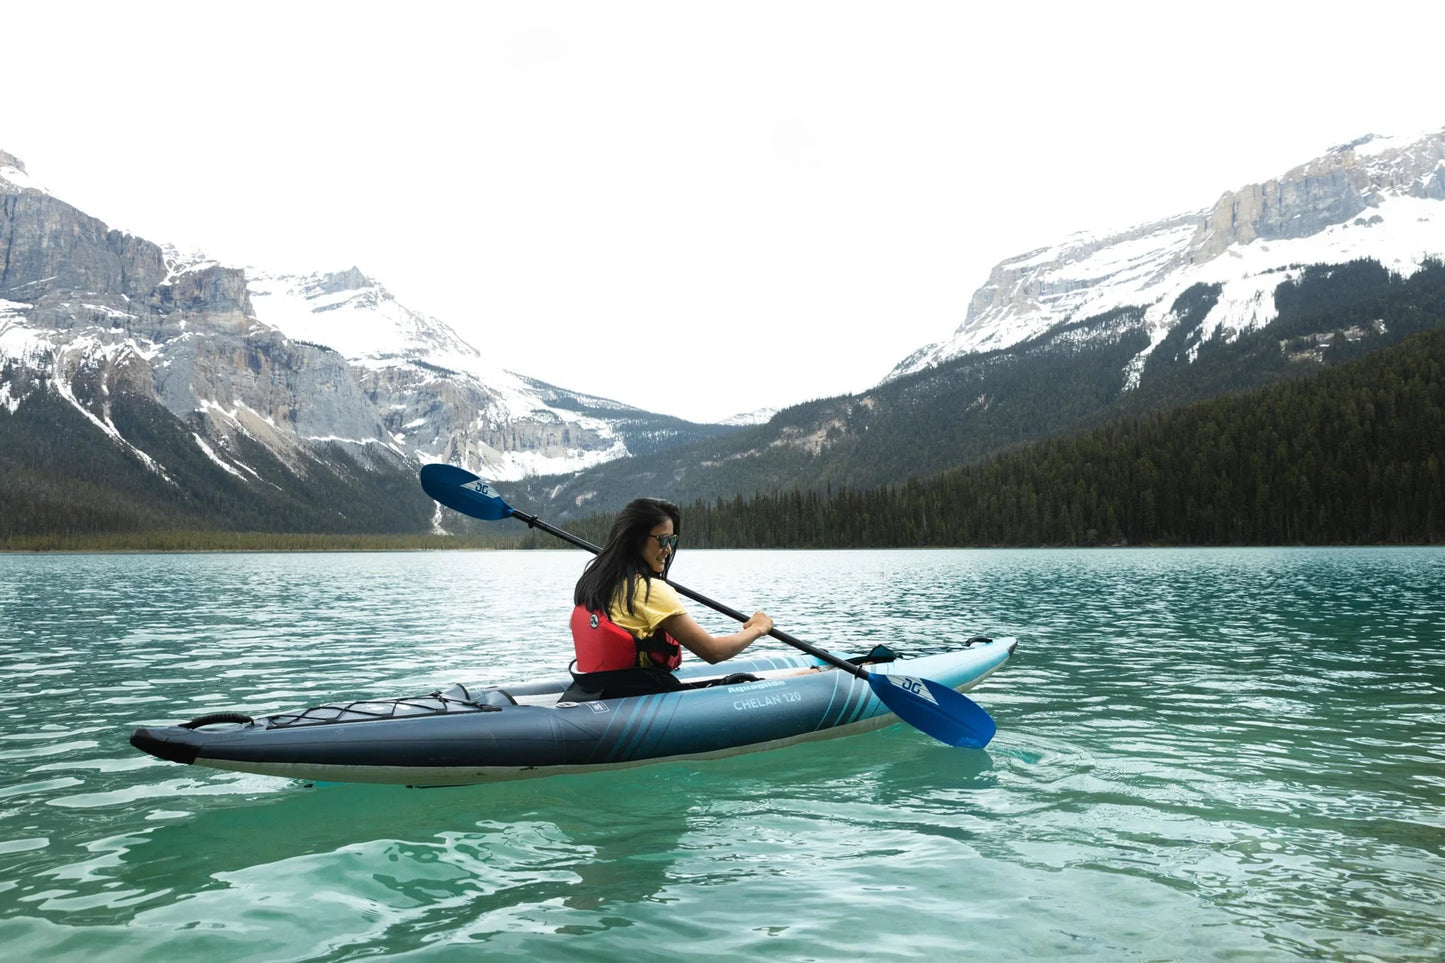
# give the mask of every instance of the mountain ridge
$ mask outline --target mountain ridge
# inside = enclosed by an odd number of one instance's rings
[[[1196,283],[1218,283],[1226,286],[1214,311],[1200,323],[1206,330],[1236,333],[1257,328],[1274,316],[1269,294],[1278,279],[1266,276],[1284,264],[1339,263],[1370,256],[1396,272],[1411,273],[1425,259],[1445,252],[1445,131],[1394,138],[1368,135],[1333,148],[1275,178],[1223,193],[1212,205],[1108,234],[1077,232],[1056,243],[1002,260],[971,298],[965,320],[948,340],[922,347],[899,362],[887,378],[915,372],[965,354],[1011,347],[1064,321],[1092,316],[1125,306],[1146,307],[1144,325],[1156,345],[1169,325],[1168,304]]]

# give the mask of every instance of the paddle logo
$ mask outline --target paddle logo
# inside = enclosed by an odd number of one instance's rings
[[[491,499],[495,499],[499,497],[486,481],[481,479],[477,479],[473,481],[463,484],[459,487],[475,492],[484,497]]]
[[[937,706],[937,701],[920,679],[913,677],[893,675],[889,675],[885,677],[895,685],[916,696],[924,699]]]

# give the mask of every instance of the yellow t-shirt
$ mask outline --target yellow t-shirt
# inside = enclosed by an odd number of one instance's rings
[[[627,611],[625,592],[621,586],[609,605],[608,616],[614,623],[639,638],[645,638],[655,635],[660,629],[660,624],[673,615],[687,611],[674,588],[659,578],[647,580],[635,575],[636,585],[632,612]]]

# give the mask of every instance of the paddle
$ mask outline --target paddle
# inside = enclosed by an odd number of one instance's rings
[[[950,746],[982,748],[991,740],[996,728],[994,721],[979,705],[951,688],[928,679],[868,672],[859,666],[774,628],[768,634],[791,646],[816,657],[867,682],[875,694],[897,717]],[[436,501],[463,514],[483,520],[515,518],[597,555],[601,548],[526,513],[512,508],[483,479],[459,467],[442,464],[428,464],[419,472],[423,490]],[[666,579],[678,593],[740,622],[747,621],[747,615]]]

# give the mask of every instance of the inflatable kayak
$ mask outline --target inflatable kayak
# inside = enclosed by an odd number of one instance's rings
[[[581,703],[557,701],[571,679],[469,689],[460,685],[417,698],[330,704],[256,719],[239,713],[216,713],[176,726],[138,728],[129,740],[136,748],[165,760],[213,768],[305,780],[401,784],[417,786],[459,785],[607,769],[671,760],[712,758],[876,729],[900,722],[865,681],[814,656],[800,654],[733,660],[721,665],[687,664],[677,674],[690,687],[676,692]],[[1001,666],[1014,651],[1015,639],[975,639],[955,651],[914,659],[895,659],[887,652],[858,660],[870,674],[925,676],[958,691],[970,689]]]

